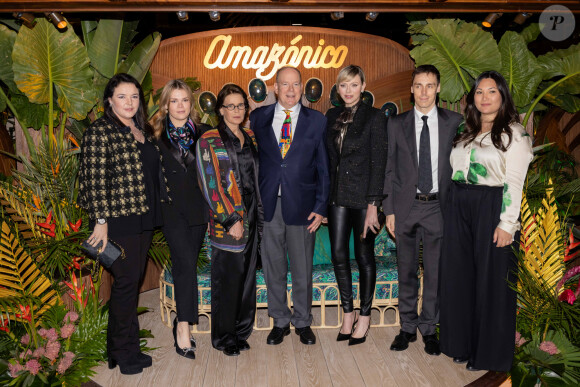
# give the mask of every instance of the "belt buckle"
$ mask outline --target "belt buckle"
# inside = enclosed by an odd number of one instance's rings
[[[428,195],[429,194],[417,194],[417,199],[421,201],[427,201],[429,200]]]

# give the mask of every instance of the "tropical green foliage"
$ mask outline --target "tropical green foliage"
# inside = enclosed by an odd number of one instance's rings
[[[417,65],[434,64],[441,73],[441,99],[452,103],[462,98],[470,89],[476,77],[483,71],[498,70],[507,80],[516,104],[521,111],[528,112],[523,122],[526,123],[530,114],[542,99],[569,112],[580,111],[580,51],[579,44],[566,49],[556,50],[536,58],[528,49],[527,44],[535,38],[539,32],[538,26],[533,24],[519,33],[507,31],[497,43],[491,34],[475,24],[456,19],[428,19],[424,22],[412,22],[408,30],[415,45],[411,54]]]

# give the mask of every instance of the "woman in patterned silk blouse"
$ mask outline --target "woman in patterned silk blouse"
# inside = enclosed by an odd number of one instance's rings
[[[467,370],[480,370],[507,371],[511,368],[514,350],[516,295],[509,285],[515,280],[516,261],[512,247],[516,247],[520,229],[519,216],[523,185],[532,156],[532,141],[521,124],[506,82],[500,74],[494,71],[486,71],[479,76],[467,97],[464,129],[456,135],[450,158],[452,169],[452,186],[445,215],[443,250],[440,269],[440,337],[441,351],[459,363],[467,362]]]

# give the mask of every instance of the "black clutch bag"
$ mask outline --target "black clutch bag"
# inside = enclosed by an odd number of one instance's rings
[[[116,243],[109,239],[105,249],[103,252],[101,248],[102,244],[102,240],[96,247],[94,247],[88,243],[88,240],[83,241],[82,247],[93,260],[97,260],[102,266],[106,268],[110,268],[115,261],[120,257],[121,259],[125,258],[125,254],[123,248]]]

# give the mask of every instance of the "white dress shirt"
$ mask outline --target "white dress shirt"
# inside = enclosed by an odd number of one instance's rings
[[[418,111],[416,107],[414,108],[415,116],[415,129],[416,139],[417,159],[419,165],[420,140],[423,124],[422,116],[426,115],[428,116],[427,123],[429,129],[431,156],[432,180],[433,185],[430,193],[438,193],[438,156],[439,144],[438,121],[437,109],[435,105],[427,114]],[[419,189],[417,189],[417,193],[421,193]]]

